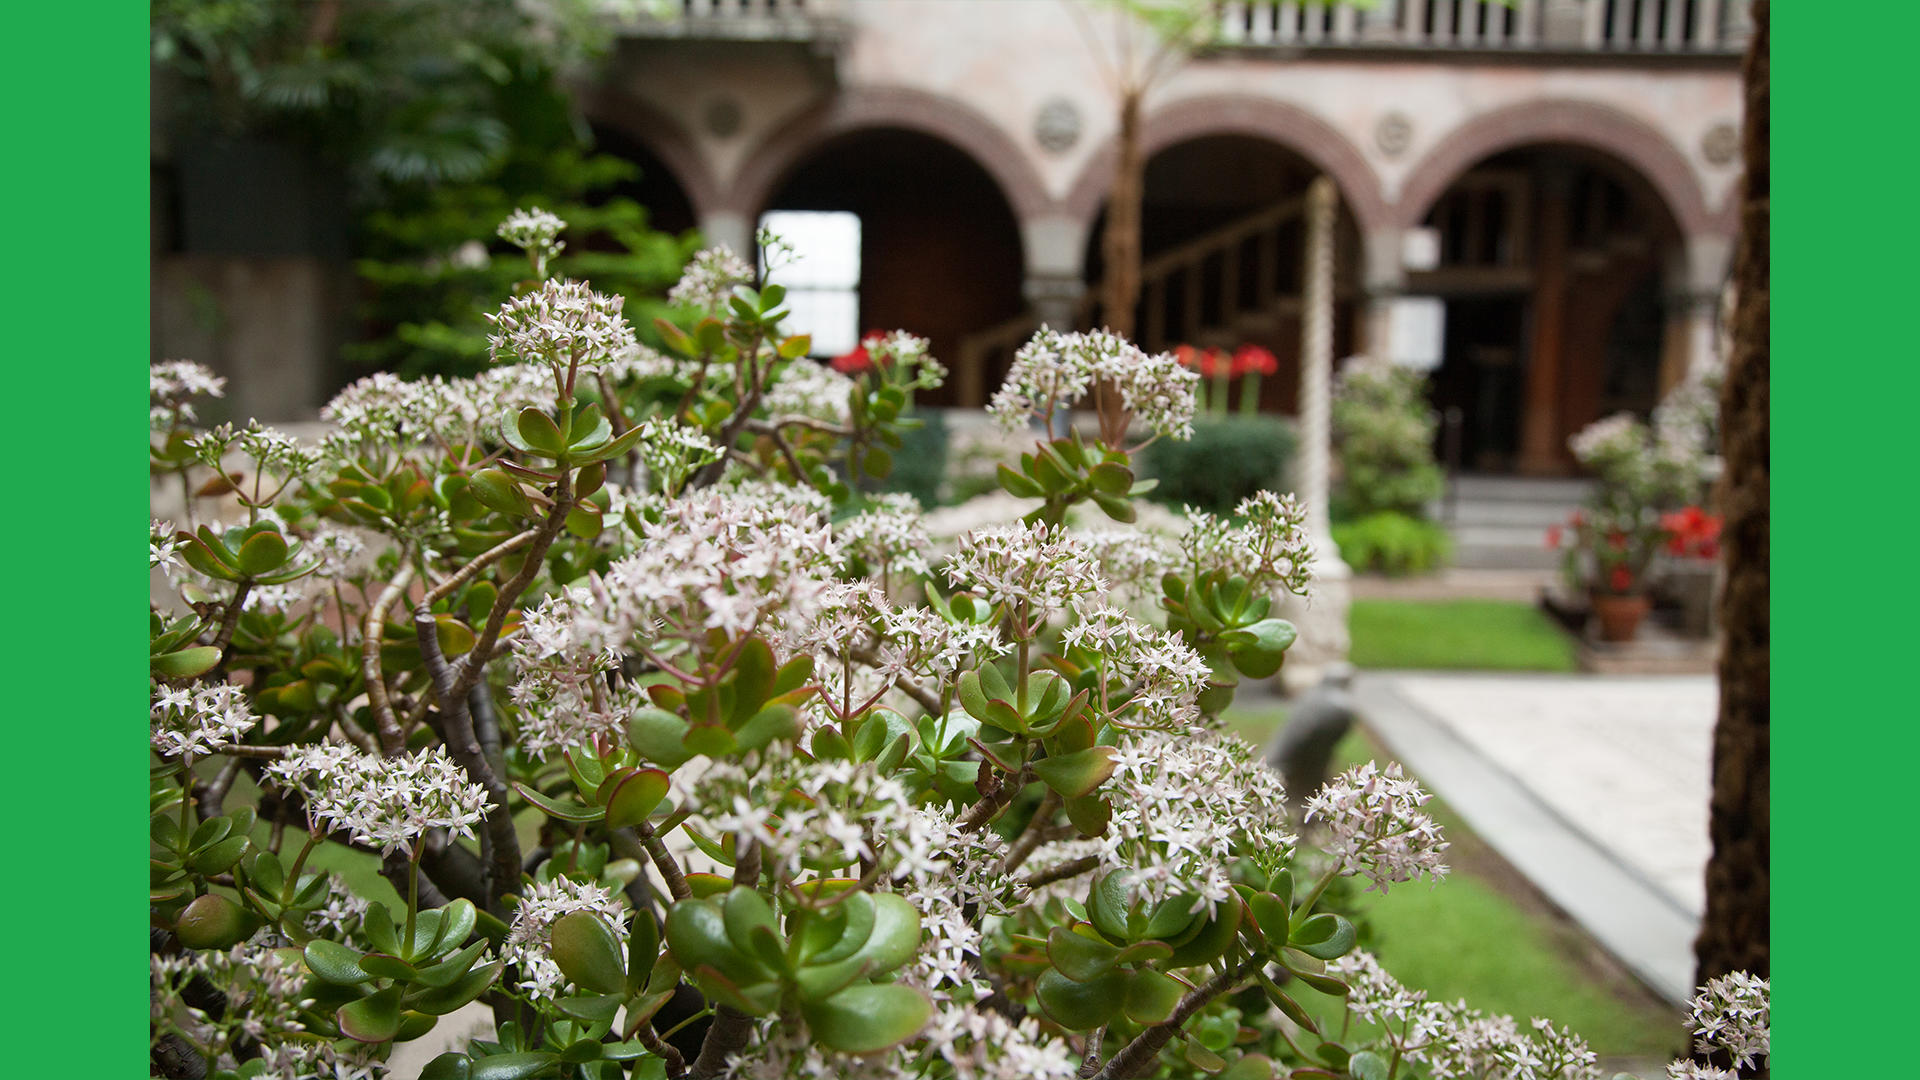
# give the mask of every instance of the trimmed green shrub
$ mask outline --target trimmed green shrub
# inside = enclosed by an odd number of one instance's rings
[[[1426,505],[1443,493],[1444,477],[1431,452],[1437,421],[1425,398],[1426,378],[1418,372],[1375,359],[1355,358],[1341,370],[1332,404],[1333,434],[1342,477],[1338,506],[1356,519],[1387,510],[1416,518],[1424,516]]]
[[[1374,571],[1394,576],[1430,571],[1442,565],[1451,553],[1451,539],[1445,530],[1433,522],[1392,511],[1372,513],[1358,520],[1334,525],[1331,532],[1343,559],[1356,572]]]
[[[924,509],[938,505],[948,458],[949,433],[944,412],[936,409],[916,410],[913,415],[924,422],[923,426],[901,431],[902,446],[893,454],[893,469],[881,486],[884,491],[910,493]]]
[[[1145,448],[1146,473],[1160,482],[1151,497],[1172,505],[1186,505],[1217,514],[1229,514],[1245,498],[1260,490],[1282,488],[1288,465],[1297,446],[1297,436],[1287,421],[1265,416],[1195,417],[1193,438],[1185,443],[1161,438]]]

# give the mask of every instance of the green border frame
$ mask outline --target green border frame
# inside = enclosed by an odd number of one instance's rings
[[[1775,599],[1781,728],[1776,738],[1775,972],[1781,985],[1784,1075],[1818,1075],[1790,1063],[1826,1059],[1836,1071],[1883,1072],[1880,1061],[1840,1064],[1850,1053],[1895,1053],[1870,1025],[1878,1003],[1903,1001],[1920,950],[1907,926],[1908,844],[1890,841],[1911,815],[1904,787],[1916,746],[1909,690],[1887,676],[1913,668],[1905,611],[1915,590],[1904,570],[1906,477],[1920,377],[1894,319],[1916,308],[1910,259],[1915,159],[1902,121],[1912,97],[1920,5],[1788,2],[1776,5],[1783,91],[1773,109],[1772,186],[1786,212],[1774,225],[1776,340],[1792,361],[1776,373],[1774,548],[1788,554]],[[137,805],[145,759],[141,744],[114,733],[141,693],[138,622],[124,602],[139,589],[133,547],[146,511],[143,474],[133,470],[144,403],[136,378],[148,351],[148,70],[144,4],[40,4],[9,12],[13,56],[6,67],[13,257],[8,266],[13,380],[8,408],[22,524],[50,497],[64,504],[57,527],[7,531],[7,564],[17,568],[9,723],[44,769],[18,771],[9,787],[17,846],[0,921],[10,935],[17,1026],[5,1058],[10,1076],[133,1075],[145,1056],[145,968],[130,963],[145,931]],[[81,386],[91,399],[82,411],[61,406]],[[1874,754],[1870,769],[1853,760],[1861,746]]]
[[[135,469],[147,404],[137,379],[148,360],[148,5],[39,3],[8,10],[5,79],[8,210],[6,431],[16,494],[3,536],[10,581],[6,723],[16,736],[8,818],[13,842],[0,909],[11,969],[10,1031],[0,1071],[18,1077],[140,1076],[147,1045],[146,906],[139,898],[144,837],[138,827],[147,750],[118,725],[133,722],[148,679],[138,660],[145,624],[128,602],[144,589],[133,553],[146,518],[145,474]]]
[[[1773,977],[1781,992],[1779,1076],[1898,1075],[1906,1053],[1884,1039],[1877,1020],[1882,1008],[1910,999],[1920,940],[1909,919],[1916,876],[1902,835],[1913,814],[1908,790],[1920,741],[1915,733],[1913,632],[1906,620],[1917,593],[1905,560],[1913,535],[1907,528],[1920,376],[1901,320],[1915,313],[1915,152],[1901,119],[1916,97],[1914,41],[1920,40],[1920,5],[1885,2],[1846,4],[1788,0],[1774,4],[1771,128],[1773,338],[1783,362],[1773,367],[1772,551],[1781,555],[1782,576],[1772,592],[1772,681],[1782,723],[1773,733]]]

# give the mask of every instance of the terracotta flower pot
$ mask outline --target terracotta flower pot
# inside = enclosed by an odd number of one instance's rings
[[[1650,609],[1650,599],[1644,595],[1616,595],[1596,592],[1592,598],[1594,614],[1599,624],[1601,641],[1610,642],[1627,642],[1633,640],[1641,623]]]

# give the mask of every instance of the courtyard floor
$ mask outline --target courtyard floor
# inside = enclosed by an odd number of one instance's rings
[[[1653,990],[1677,1005],[1692,995],[1693,943],[1704,901],[1703,874],[1710,847],[1707,830],[1711,735],[1717,704],[1717,684],[1708,676],[1650,677],[1456,674],[1376,671],[1355,678],[1362,721],[1380,743],[1431,786],[1483,839]]]

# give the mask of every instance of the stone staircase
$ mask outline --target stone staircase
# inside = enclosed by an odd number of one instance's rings
[[[1550,570],[1559,567],[1562,555],[1546,547],[1546,532],[1552,525],[1563,524],[1591,493],[1591,481],[1578,479],[1536,478],[1464,474],[1455,478],[1450,494],[1436,509],[1436,518],[1449,527],[1455,542],[1453,566],[1470,570]]]

